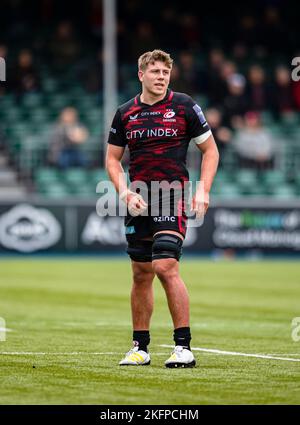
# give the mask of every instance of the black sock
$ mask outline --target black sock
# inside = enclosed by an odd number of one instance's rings
[[[147,346],[149,345],[150,341],[150,335],[149,331],[140,331],[134,330],[133,333],[133,339],[134,345],[138,345],[139,349],[140,350],[144,350],[142,351],[148,352]]]
[[[176,347],[178,345],[179,345],[190,350],[190,344],[191,338],[190,327],[182,327],[174,330],[174,339]]]

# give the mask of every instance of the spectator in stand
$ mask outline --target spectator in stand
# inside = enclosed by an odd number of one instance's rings
[[[177,64],[174,63],[172,67],[171,76],[171,89],[177,92],[184,92],[185,88],[185,83],[181,75],[181,71]]]
[[[152,23],[145,21],[140,21],[137,25],[134,36],[131,40],[131,57],[137,57],[145,51],[152,51],[157,45],[157,39],[155,34]]]
[[[182,92],[188,92],[193,97],[199,93],[198,82],[198,77],[197,68],[195,63],[194,56],[190,52],[186,51],[182,51],[179,55],[178,65],[180,74],[182,81]]]
[[[262,111],[269,108],[270,91],[266,82],[266,77],[264,69],[260,65],[257,64],[250,66],[248,74],[247,90],[246,88],[248,103],[248,108],[252,110]]]
[[[234,74],[230,75],[227,81],[228,94],[225,98],[223,103],[224,113],[224,121],[225,125],[231,128],[234,128],[240,125],[243,116],[248,109],[248,105],[245,92],[246,82],[245,77],[241,74]]]
[[[259,21],[256,16],[249,13],[247,13],[242,16],[240,16],[237,22],[237,28],[235,29],[236,35],[236,39],[242,43],[250,47],[253,47],[257,45],[259,40],[261,40],[260,34]]]
[[[184,49],[184,40],[177,37],[181,30],[180,25],[180,18],[178,10],[176,10],[176,5],[173,1],[172,4],[166,4],[165,6],[163,2],[160,6],[161,10],[160,11],[160,19],[161,23],[156,28],[161,45],[164,46],[167,51],[173,49],[174,45],[174,39],[177,39],[176,45],[178,49]],[[164,30],[168,27],[168,31]]]
[[[282,52],[286,50],[288,42],[288,26],[284,26],[282,20],[280,10],[274,5],[267,5],[264,11],[264,15],[262,18],[261,27],[260,29],[261,39],[265,43],[263,43],[270,53]]]
[[[224,95],[227,93],[226,86],[222,80],[220,76],[221,69],[225,61],[223,50],[216,48],[209,50],[208,61],[208,65],[206,69],[205,74],[203,77],[203,82],[201,85],[201,90],[204,94],[208,96],[212,105],[216,105],[220,104],[223,100]]]
[[[64,21],[59,24],[53,37],[51,41],[49,47],[52,60],[52,64],[56,70],[63,70],[67,67],[74,63],[79,56],[80,52],[80,45],[74,34],[74,30],[70,21]]]
[[[90,58],[81,64],[78,68],[78,78],[82,83],[87,92],[92,93],[98,93],[102,90],[103,86],[103,50],[99,49],[95,57]]]
[[[220,166],[224,165],[223,164],[222,159],[223,159],[223,155],[229,143],[231,143],[232,137],[232,131],[227,127],[223,125],[222,120],[222,114],[220,110],[216,108],[208,108],[205,112],[206,119],[213,133],[220,155]]]
[[[181,34],[180,38],[184,44],[184,48],[197,49],[199,45],[200,39],[201,41],[200,30],[201,26],[197,14],[185,13],[181,16],[179,21],[181,26]]]
[[[236,64],[241,71],[245,71],[245,65],[247,62],[247,56],[249,56],[249,51],[247,46],[243,43],[239,41],[238,41],[233,45],[232,50],[232,59]]]
[[[89,136],[88,130],[78,121],[78,117],[76,109],[68,107],[61,112],[58,124],[54,127],[52,132],[50,135],[50,139],[48,157],[50,164],[58,166],[63,169],[74,166],[79,166],[83,167],[87,165],[87,160],[85,154],[81,151],[81,146],[86,143]]]
[[[21,95],[38,91],[40,86],[38,73],[33,63],[33,59],[32,54],[30,50],[24,49],[19,53],[17,64],[15,69],[12,75],[12,89],[16,94]]]
[[[102,0],[91,0],[90,5],[90,10],[88,18],[91,31],[95,37],[101,39],[102,35],[103,27],[103,13]]]
[[[233,140],[233,146],[235,147],[241,167],[259,170],[264,170],[269,168],[273,168],[275,151],[274,139],[269,131],[262,127],[259,111],[248,111],[244,117],[244,127],[238,130]]]
[[[275,72],[275,79],[274,86],[272,92],[273,101],[272,104],[273,110],[277,119],[280,115],[290,113],[296,109],[296,103],[293,95],[293,91],[291,77],[291,73],[290,69],[285,66],[281,65],[276,67]]]

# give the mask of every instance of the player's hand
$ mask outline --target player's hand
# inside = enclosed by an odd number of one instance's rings
[[[133,192],[129,190],[126,191],[120,195],[120,197],[127,205],[130,215],[135,216],[141,215],[146,209],[147,207],[147,203],[146,203],[141,195],[135,192]]]
[[[196,218],[199,219],[203,218],[207,211],[209,206],[209,192],[205,192],[201,191],[200,192],[196,192],[196,193],[192,200],[191,210],[195,212],[196,214]]]

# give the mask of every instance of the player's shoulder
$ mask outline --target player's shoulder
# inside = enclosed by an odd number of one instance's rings
[[[179,92],[173,92],[173,102],[180,104],[187,105],[192,105],[192,106],[196,103],[192,98],[192,97],[185,93]]]
[[[135,105],[135,101],[136,97],[135,97],[131,99],[120,105],[119,105],[118,109],[122,115],[127,112],[127,111],[131,109],[131,107]]]

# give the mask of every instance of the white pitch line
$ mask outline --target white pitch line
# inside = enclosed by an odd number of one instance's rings
[[[227,351],[220,350],[214,349],[208,349],[196,347],[192,347],[192,350],[205,352],[223,355],[241,356],[267,359],[276,360],[289,361],[296,362],[300,362],[300,359],[273,356],[269,355],[257,354],[246,353]],[[174,348],[174,346],[168,345],[160,345],[160,347],[170,348]]]
[[[53,355],[58,356],[69,356],[90,355],[123,355],[126,353],[122,352],[0,352],[0,355],[7,355],[34,356],[34,355],[41,356],[49,356]],[[151,355],[166,355],[166,353],[151,353]]]
[[[107,355],[124,355],[124,352],[0,352],[0,355],[25,356],[71,356],[90,355],[94,356]],[[196,351],[200,351],[210,353],[221,355],[227,355],[249,357],[276,360],[298,362],[300,362],[300,359],[259,354],[245,353],[226,351],[214,349],[209,349],[196,347],[192,347],[192,350]],[[167,354],[165,353],[151,353],[151,355],[164,356]],[[169,348],[175,348],[171,345],[160,345],[160,347]],[[290,355],[289,353],[285,355]]]

